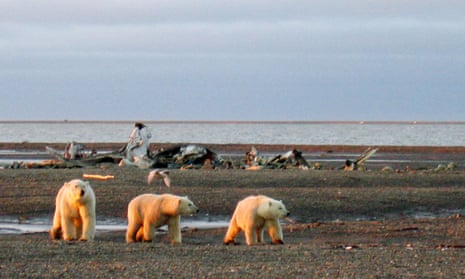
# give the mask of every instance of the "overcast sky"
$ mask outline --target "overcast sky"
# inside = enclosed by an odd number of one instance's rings
[[[397,0],[345,1],[341,0],[267,1],[256,0],[222,1],[216,0],[164,1],[152,0],[132,1],[120,0],[78,1],[46,0],[0,0],[0,120],[283,120],[394,120],[465,121],[465,0]]]

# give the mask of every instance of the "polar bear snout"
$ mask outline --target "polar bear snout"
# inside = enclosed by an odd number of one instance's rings
[[[200,212],[200,209],[194,206],[194,208],[190,208],[190,214],[191,216],[196,214]]]
[[[199,213],[200,209],[193,203],[191,202],[187,205],[188,207],[188,211],[191,213],[189,214],[194,214]]]
[[[286,215],[286,216],[290,216],[290,212],[288,211]]]
[[[85,194],[85,192],[82,188],[80,191],[80,195],[82,198]]]

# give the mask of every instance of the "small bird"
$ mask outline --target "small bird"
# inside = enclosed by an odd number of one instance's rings
[[[156,179],[163,179],[164,184],[168,187],[170,187],[171,181],[169,175],[169,171],[167,170],[159,169],[155,169],[151,171],[150,171],[148,175],[147,180],[148,185],[149,185]]]

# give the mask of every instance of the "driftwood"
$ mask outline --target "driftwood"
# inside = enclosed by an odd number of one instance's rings
[[[294,168],[309,169],[312,167],[310,165],[303,156],[301,150],[293,149],[283,154],[277,155],[268,160],[260,156],[256,148],[252,147],[250,151],[246,152],[245,163],[245,169],[250,170],[257,170],[265,168],[269,168],[273,169],[278,168]]]
[[[346,171],[351,171],[361,169],[362,166],[364,162],[374,155],[377,152],[378,148],[375,148],[369,147],[354,161],[348,160],[347,159],[343,168]]]
[[[207,148],[197,145],[180,145],[161,151],[151,157],[153,162],[152,167],[157,168],[185,168],[189,167],[198,168],[204,166],[207,162],[214,166],[222,165],[223,161],[219,155],[211,150]]]
[[[104,163],[111,163],[123,165],[133,165],[141,167],[142,165],[147,168],[198,168],[203,166],[207,162],[214,166],[222,165],[222,158],[216,153],[207,148],[196,145],[180,145],[165,150],[143,159],[137,158],[142,161],[131,161],[124,157],[124,152],[120,152],[123,150],[114,151],[109,153],[100,154],[93,152],[82,152],[73,159],[66,158],[63,151],[47,146],[46,147],[47,152],[57,160],[53,160],[54,164],[60,164],[54,167],[64,167],[68,168],[79,167],[89,167]]]

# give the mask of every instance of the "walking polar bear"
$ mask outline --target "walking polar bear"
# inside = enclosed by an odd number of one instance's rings
[[[288,216],[289,212],[282,202],[263,195],[258,195],[256,196],[250,196],[238,202],[238,203],[232,217],[226,234],[224,240],[224,244],[228,244],[233,243],[236,236],[240,231],[244,231],[246,241],[247,245],[253,245],[263,243],[263,230],[267,229],[273,244],[283,244],[283,238],[282,229],[278,219]]]
[[[151,241],[155,238],[156,228],[160,227],[164,225],[168,225],[168,233],[171,239],[171,244],[181,244],[182,240],[180,225],[180,215],[190,215],[198,212],[199,210],[195,204],[186,197],[182,197],[169,194],[163,194],[159,195],[153,194],[143,194],[132,199],[128,205],[128,226],[126,236],[126,242],[130,243],[137,241]]]
[[[89,182],[75,179],[65,183],[60,189],[56,197],[56,204],[52,227],[50,231],[50,235],[51,239],[63,239],[68,241],[77,239],[85,241],[94,239],[96,222],[96,200],[94,192]]]

